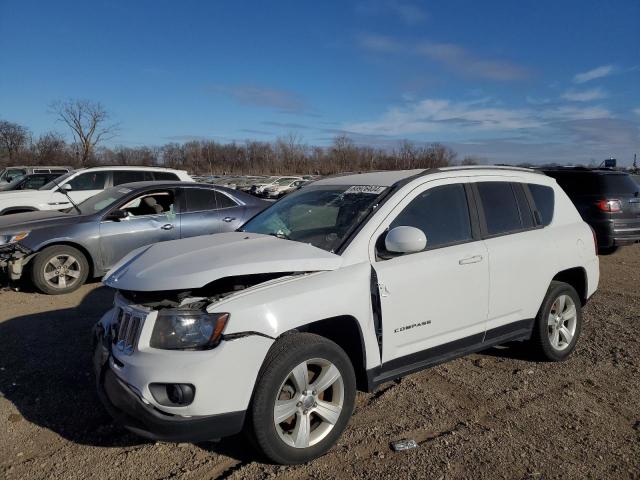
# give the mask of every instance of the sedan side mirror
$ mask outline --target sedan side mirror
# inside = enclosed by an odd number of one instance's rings
[[[129,216],[128,212],[124,210],[114,210],[108,215],[106,219],[108,220],[119,221],[125,219]]]
[[[61,188],[62,190],[67,191],[67,192],[72,190],[72,186],[68,183],[67,183],[61,186]]]
[[[385,239],[385,247],[387,251],[397,253],[414,253],[419,252],[425,249],[427,244],[427,239],[425,233],[421,230],[417,228],[409,226],[398,226],[389,231]]]

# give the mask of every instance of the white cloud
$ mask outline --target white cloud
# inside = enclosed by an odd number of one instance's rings
[[[357,37],[357,41],[360,47],[373,52],[382,53],[393,53],[401,50],[401,46],[397,41],[390,37],[373,34],[362,34]]]
[[[457,102],[441,99],[425,99],[417,101],[407,101],[404,106],[397,106],[390,108],[377,119],[345,125],[344,129],[358,134],[394,136],[399,137],[421,134],[461,135],[478,132],[503,134],[507,132],[541,129],[554,123],[581,120],[607,119],[612,116],[607,109],[596,106],[584,108],[573,106],[568,106],[549,108],[504,108],[490,104],[490,98],[467,102]]]
[[[632,110],[635,114],[640,116],[640,107],[638,108],[636,108]]]
[[[562,96],[563,99],[571,101],[586,102],[606,98],[608,94],[600,88],[595,88],[593,89],[578,91],[571,89],[565,92]]]
[[[593,69],[586,72],[579,73],[574,76],[573,81],[575,83],[581,84],[592,80],[608,76],[614,72],[614,65],[605,65]]]
[[[433,60],[441,63],[453,70],[459,73],[469,76],[501,81],[510,80],[517,80],[529,77],[529,72],[525,69],[519,66],[509,62],[478,57],[467,50],[457,45],[441,43],[424,43],[416,48],[416,52]]]

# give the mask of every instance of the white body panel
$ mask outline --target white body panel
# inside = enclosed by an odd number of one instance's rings
[[[4,192],[0,192],[0,213],[8,209],[15,208],[29,208],[39,210],[61,210],[66,209],[72,206],[67,197],[58,191],[58,187],[49,190],[8,191]],[[193,181],[189,175],[183,171],[152,167],[122,167],[115,166],[111,167],[95,167],[77,170],[70,176],[59,182],[61,187],[70,182],[79,175],[89,172],[97,172],[125,170],[146,171],[168,172],[176,174],[181,181]],[[67,192],[73,201],[77,204],[101,192],[103,190],[87,190],[75,191],[71,190]]]
[[[140,393],[145,400],[154,403],[147,386],[152,382],[187,382],[195,384],[198,398],[188,407],[167,408],[153,403],[158,409],[182,415],[205,415],[247,409],[256,378],[268,349],[279,336],[316,321],[337,317],[355,320],[359,326],[367,371],[380,367],[383,363],[521,320],[534,318],[554,275],[569,268],[583,268],[587,278],[587,298],[597,289],[599,271],[591,231],[553,179],[524,170],[491,168],[443,170],[412,179],[400,187],[387,202],[379,206],[340,256],[310,246],[265,236],[237,233],[164,243],[130,255],[114,268],[105,283],[118,288],[141,291],[194,288],[227,276],[269,272],[301,272],[235,293],[207,307],[210,313],[231,313],[224,335],[243,333],[247,336],[223,342],[211,351],[160,351],[147,346],[154,322],[154,313],[147,318],[137,352],[119,357],[124,366],[114,372]],[[544,184],[554,189],[556,201],[553,221],[547,227],[471,242],[382,261],[375,260],[375,240],[416,192],[438,185],[486,180]],[[421,171],[362,174],[321,180],[316,185],[390,185]],[[372,267],[378,276],[382,317],[382,356],[376,335],[371,290]],[[398,328],[430,319],[430,325],[396,332]],[[460,264],[461,260],[477,257],[481,260]],[[108,313],[103,319],[106,328],[111,319]]]

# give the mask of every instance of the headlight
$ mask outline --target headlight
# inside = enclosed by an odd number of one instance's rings
[[[229,318],[229,313],[209,313],[197,310],[164,309],[159,311],[151,337],[150,346],[154,348],[172,350],[205,350],[213,348],[219,344],[223,330]]]
[[[16,243],[22,240],[28,236],[30,232],[28,231],[25,231],[14,234],[2,235],[0,235],[0,244],[9,244]]]

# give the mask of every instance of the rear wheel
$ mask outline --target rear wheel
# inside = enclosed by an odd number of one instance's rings
[[[52,295],[68,293],[74,291],[84,284],[88,276],[89,270],[89,266],[85,255],[77,249],[66,245],[56,245],[46,248],[37,254],[33,261],[31,273],[33,283],[38,289],[44,293]]]
[[[552,281],[542,306],[537,316],[530,343],[536,355],[548,361],[561,361],[567,358],[574,350],[581,331],[582,321],[582,312],[581,301],[576,291],[571,285],[562,282]]]
[[[276,342],[268,354],[258,379],[251,407],[248,428],[259,448],[271,461],[282,464],[294,464],[305,463],[327,452],[335,443],[347,425],[353,411],[355,399],[355,374],[349,358],[339,346],[321,336],[306,333],[287,335]]]

